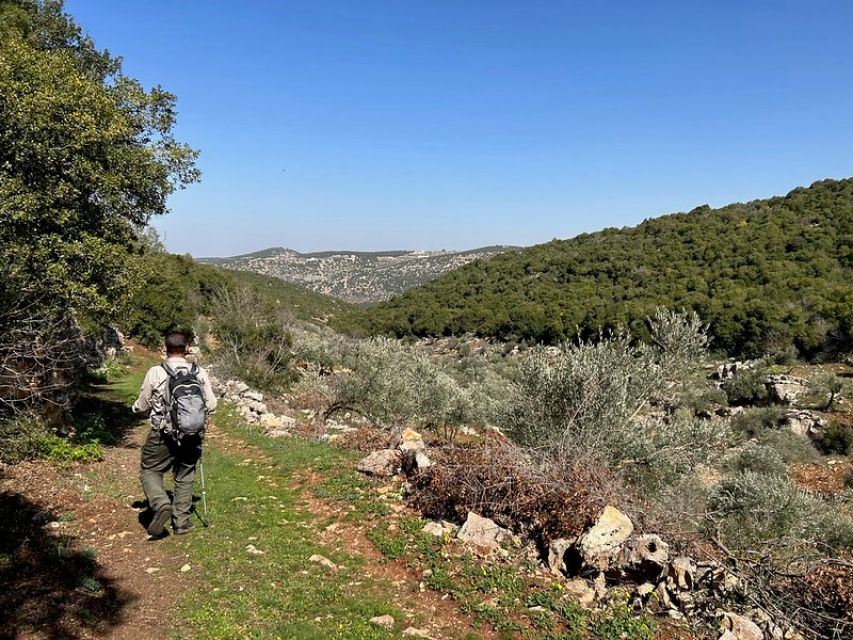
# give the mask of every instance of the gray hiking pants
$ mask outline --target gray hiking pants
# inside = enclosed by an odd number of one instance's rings
[[[164,487],[164,474],[171,469],[174,477],[175,484],[174,497],[172,503],[174,527],[181,528],[188,524],[192,506],[193,487],[196,465],[201,455],[202,448],[200,441],[192,442],[184,441],[179,445],[167,436],[162,435],[160,431],[152,429],[148,434],[142,449],[141,457],[140,480],[149,505],[155,512],[169,505],[169,498]]]

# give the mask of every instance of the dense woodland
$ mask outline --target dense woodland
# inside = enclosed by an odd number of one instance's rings
[[[816,357],[853,348],[853,179],[822,181],[780,197],[712,209],[707,206],[646,221],[636,227],[604,230],[504,254],[488,261],[471,264],[369,310],[366,321],[372,331],[404,336],[452,335],[468,332],[484,336],[553,343],[572,337],[623,326],[642,336],[645,332],[645,320],[658,306],[681,307],[696,311],[710,326],[714,350],[749,356],[797,349],[803,356]]]

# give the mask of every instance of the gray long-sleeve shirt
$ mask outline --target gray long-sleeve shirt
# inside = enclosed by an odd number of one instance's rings
[[[139,396],[133,405],[132,409],[134,413],[142,413],[150,410],[150,420],[152,428],[159,429],[162,425],[167,413],[164,400],[164,389],[169,376],[161,364],[149,369],[142,384]],[[198,379],[204,389],[206,407],[209,413],[215,411],[217,404],[217,399],[214,393],[207,373],[203,368],[199,367]],[[187,369],[192,365],[183,357],[169,357],[166,362],[174,369]]]

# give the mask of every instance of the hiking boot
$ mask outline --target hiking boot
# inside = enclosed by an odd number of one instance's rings
[[[171,505],[167,505],[156,512],[147,528],[148,534],[154,537],[161,537],[165,532],[166,524],[171,520],[172,514],[172,509]]]
[[[187,523],[187,524],[180,527],[174,527],[174,535],[180,535],[187,534],[191,532],[195,529],[195,525],[191,523]]]

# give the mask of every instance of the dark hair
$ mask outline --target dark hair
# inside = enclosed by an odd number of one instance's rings
[[[187,349],[189,342],[186,334],[181,332],[171,332],[166,336],[165,341],[166,353],[179,353],[183,354]]]

